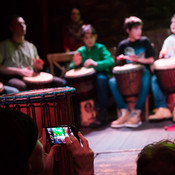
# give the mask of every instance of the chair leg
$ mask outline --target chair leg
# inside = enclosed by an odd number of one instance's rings
[[[149,95],[148,95],[145,102],[145,120],[148,120],[149,114]]]

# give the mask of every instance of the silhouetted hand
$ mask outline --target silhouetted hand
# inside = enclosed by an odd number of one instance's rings
[[[79,142],[75,136],[71,135],[70,137],[66,137],[66,143],[67,147],[71,154],[73,158],[74,167],[75,169],[76,175],[93,175],[94,173],[94,153],[89,146],[87,139],[79,132],[78,131],[78,135],[82,144],[82,146]]]

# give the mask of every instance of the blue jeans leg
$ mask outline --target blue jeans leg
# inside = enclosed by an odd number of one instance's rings
[[[8,94],[15,93],[19,93],[19,90],[17,88],[5,85],[4,84],[4,89],[7,95]]]
[[[144,68],[142,77],[141,82],[141,87],[137,102],[135,108],[136,109],[144,110],[142,109],[144,109],[144,105],[148,94],[149,92],[150,85],[150,81],[151,75],[149,70],[145,69]]]
[[[122,95],[121,95],[117,86],[117,82],[115,77],[113,77],[109,79],[109,86],[113,96],[114,100],[116,104],[119,109],[128,109],[127,105],[126,104]]]
[[[97,107],[100,108],[107,108],[108,106],[108,78],[106,74],[104,73],[97,73],[96,85],[97,101]]]
[[[167,108],[166,97],[164,93],[162,91],[157,81],[157,79],[156,75],[153,75],[151,79],[151,86],[153,95],[154,103],[154,104],[156,108],[163,107]]]

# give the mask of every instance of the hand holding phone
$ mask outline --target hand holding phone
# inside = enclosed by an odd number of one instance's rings
[[[55,144],[66,144],[65,139],[67,137],[71,135],[74,135],[79,141],[78,136],[77,132],[78,134],[78,132],[74,126],[66,125],[61,125],[59,126],[53,127],[49,127],[45,128],[46,130],[47,137],[49,141],[52,145]]]

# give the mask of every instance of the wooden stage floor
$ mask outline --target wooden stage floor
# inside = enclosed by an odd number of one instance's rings
[[[95,169],[95,174],[98,175],[136,175],[136,165],[137,155],[143,147],[150,143],[164,139],[168,139],[175,140],[175,131],[166,131],[163,126],[171,126],[175,124],[171,121],[166,121],[156,122],[156,123],[146,121],[139,127],[135,129],[126,128],[114,129],[110,128],[110,125],[108,125],[99,129],[82,128],[80,129],[84,136],[88,139],[90,147],[91,147],[95,154],[95,159],[94,163]]]

